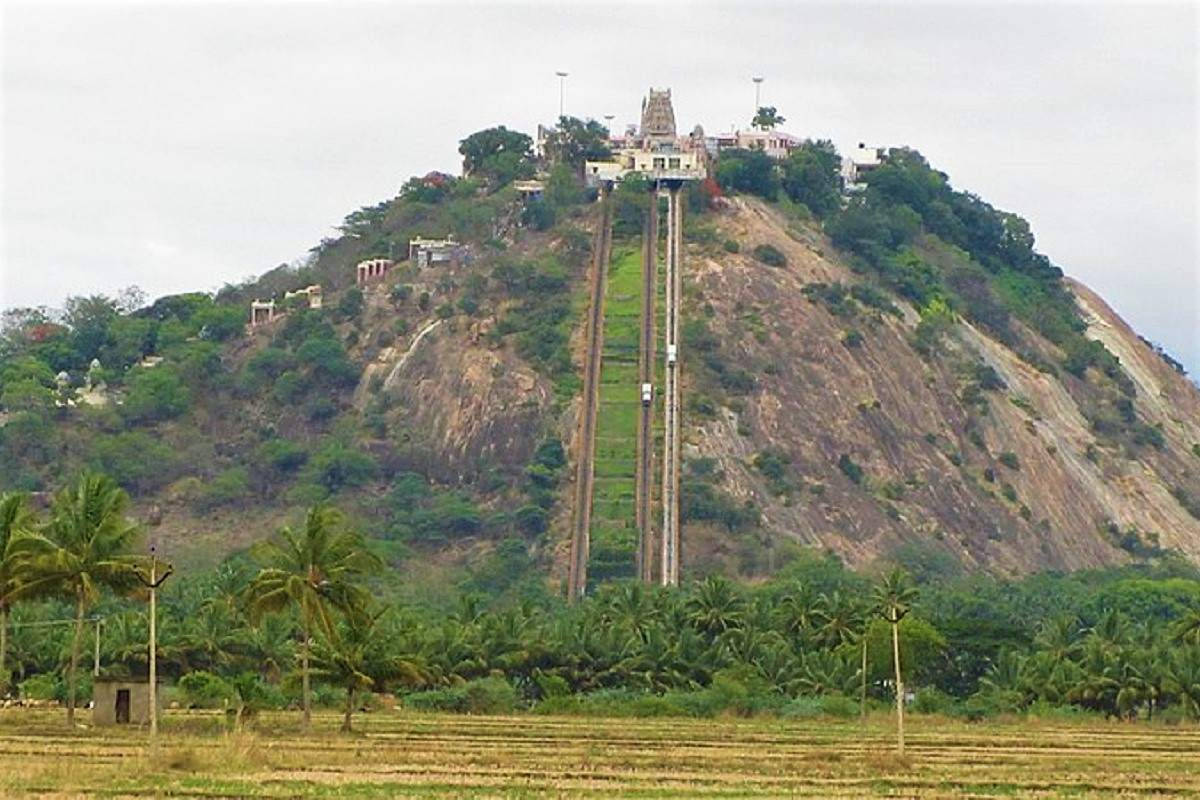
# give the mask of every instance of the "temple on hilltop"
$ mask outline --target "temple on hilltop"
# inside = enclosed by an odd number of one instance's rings
[[[651,140],[673,140],[677,137],[675,116],[671,99],[671,89],[657,90],[651,88],[647,97],[643,99],[639,135],[645,143]]]
[[[642,100],[640,126],[631,126],[624,137],[610,136],[608,144],[613,154],[610,159],[602,161],[586,161],[585,166],[585,178],[590,186],[611,185],[633,171],[655,181],[682,181],[703,179],[706,174],[707,158],[702,133],[698,140],[695,135],[679,137],[670,89],[650,89],[648,95]]]

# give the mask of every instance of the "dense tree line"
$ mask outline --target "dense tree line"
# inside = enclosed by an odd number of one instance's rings
[[[370,544],[331,506],[316,506],[295,526],[208,571],[182,575],[162,596],[161,670],[177,680],[183,703],[235,707],[239,718],[267,705],[310,707],[313,701],[344,704],[347,725],[368,692],[395,691],[414,707],[470,710],[535,709],[637,714],[788,713],[852,713],[906,696],[911,709],[978,716],[1036,708],[1074,708],[1121,718],[1200,717],[1200,573],[1180,562],[1067,575],[1039,574],[1019,581],[944,575],[937,562],[911,552],[897,556],[916,571],[893,571],[874,578],[847,570],[832,556],[800,555],[767,583],[749,586],[712,575],[673,590],[612,581],[571,607],[536,578],[503,595],[477,594],[468,587],[441,602],[398,599],[395,577],[383,572]],[[125,517],[124,493],[105,478],[91,475],[59,494],[44,516],[33,511],[22,494],[6,494],[0,504],[0,605],[6,625],[0,681],[26,694],[70,698],[87,694],[78,664],[92,615],[103,615],[102,668],[106,673],[145,673],[145,606],[130,597],[146,558],[133,554],[138,532]],[[32,624],[61,617],[73,623],[39,629]]]

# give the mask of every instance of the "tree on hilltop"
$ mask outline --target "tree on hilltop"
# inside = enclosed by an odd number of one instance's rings
[[[547,155],[556,162],[567,164],[577,172],[582,173],[585,161],[609,159],[612,154],[607,142],[609,134],[608,129],[598,122],[590,119],[585,121],[569,116],[561,116],[557,126],[548,136],[545,145]]]
[[[463,157],[464,174],[469,177],[477,176],[486,179],[493,188],[499,188],[515,179],[529,176],[533,174],[532,151],[533,141],[528,135],[508,129],[502,125],[475,132],[461,141],[458,151]]]
[[[779,115],[775,107],[767,106],[763,106],[758,108],[752,120],[752,125],[763,130],[771,130],[787,121],[783,116]]]

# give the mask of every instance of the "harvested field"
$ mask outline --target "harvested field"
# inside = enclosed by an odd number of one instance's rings
[[[1123,723],[1019,721],[971,724],[934,717],[912,717],[907,759],[893,755],[888,717],[880,715],[861,725],[857,720],[629,719],[524,716],[474,717],[386,711],[362,716],[355,735],[338,735],[336,715],[318,715],[313,734],[299,734],[295,715],[267,715],[248,733],[225,733],[221,717],[200,713],[172,713],[166,722],[157,752],[150,752],[145,732],[134,729],[64,729],[60,713],[0,711],[0,794],[63,797],[91,796],[418,797],[520,798],[565,797],[996,797],[1156,797],[1200,795],[1200,729]]]

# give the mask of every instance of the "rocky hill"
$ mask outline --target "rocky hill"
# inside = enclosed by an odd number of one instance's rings
[[[27,310],[7,314],[0,374],[2,481],[8,486],[48,492],[69,472],[86,466],[110,471],[133,492],[139,513],[180,559],[209,562],[266,534],[303,504],[330,498],[348,509],[408,574],[447,574],[484,590],[503,589],[515,575],[564,575],[589,240],[600,214],[564,168],[552,172],[545,200],[525,202],[499,178],[455,179],[435,174],[410,181],[396,198],[358,211],[300,267],[280,267],[249,284],[127,308],[105,298],[77,299],[61,321]],[[1168,359],[1136,335],[1095,293],[1042,267],[995,266],[973,240],[912,222],[893,253],[874,255],[846,233],[854,207],[817,216],[785,197],[774,203],[726,185],[727,198],[693,192],[686,230],[683,378],[685,394],[684,571],[765,575],[807,546],[831,551],[856,566],[887,558],[924,570],[1015,573],[1094,566],[1179,553],[1200,562],[1200,393]],[[360,289],[352,285],[358,260],[405,252],[410,237],[451,234],[468,245],[468,259],[424,270],[401,258],[387,276]],[[294,298],[277,320],[243,331],[249,302],[312,284],[324,286],[324,307],[313,311]],[[637,238],[637,198],[618,197],[618,243]],[[93,356],[102,364],[83,386]]]
[[[725,489],[762,509],[763,535],[831,549],[850,562],[861,563],[920,546],[972,569],[1019,572],[1048,568],[1071,569],[1123,561],[1157,546],[1200,558],[1200,520],[1195,498],[1200,496],[1200,391],[1130,330],[1099,297],[1077,282],[1068,283],[1087,323],[1086,336],[1104,342],[1132,381],[1137,420],[1163,434],[1140,444],[1088,421],[1103,392],[1092,367],[1081,376],[1043,370],[965,319],[955,323],[934,355],[923,355],[913,345],[919,314],[897,297],[891,314],[815,286],[859,286],[863,282],[814,227],[790,225],[779,212],[756,200],[737,199],[713,219],[720,236],[742,244],[738,255],[691,248],[692,312],[708,321],[728,362],[754,366],[755,386],[736,405],[690,419],[689,451],[696,457],[716,459]],[[787,267],[771,267],[745,253],[767,243],[786,254]],[[1019,339],[1052,359],[1055,347],[1025,327]],[[714,553],[722,550],[719,532],[705,537]]]

